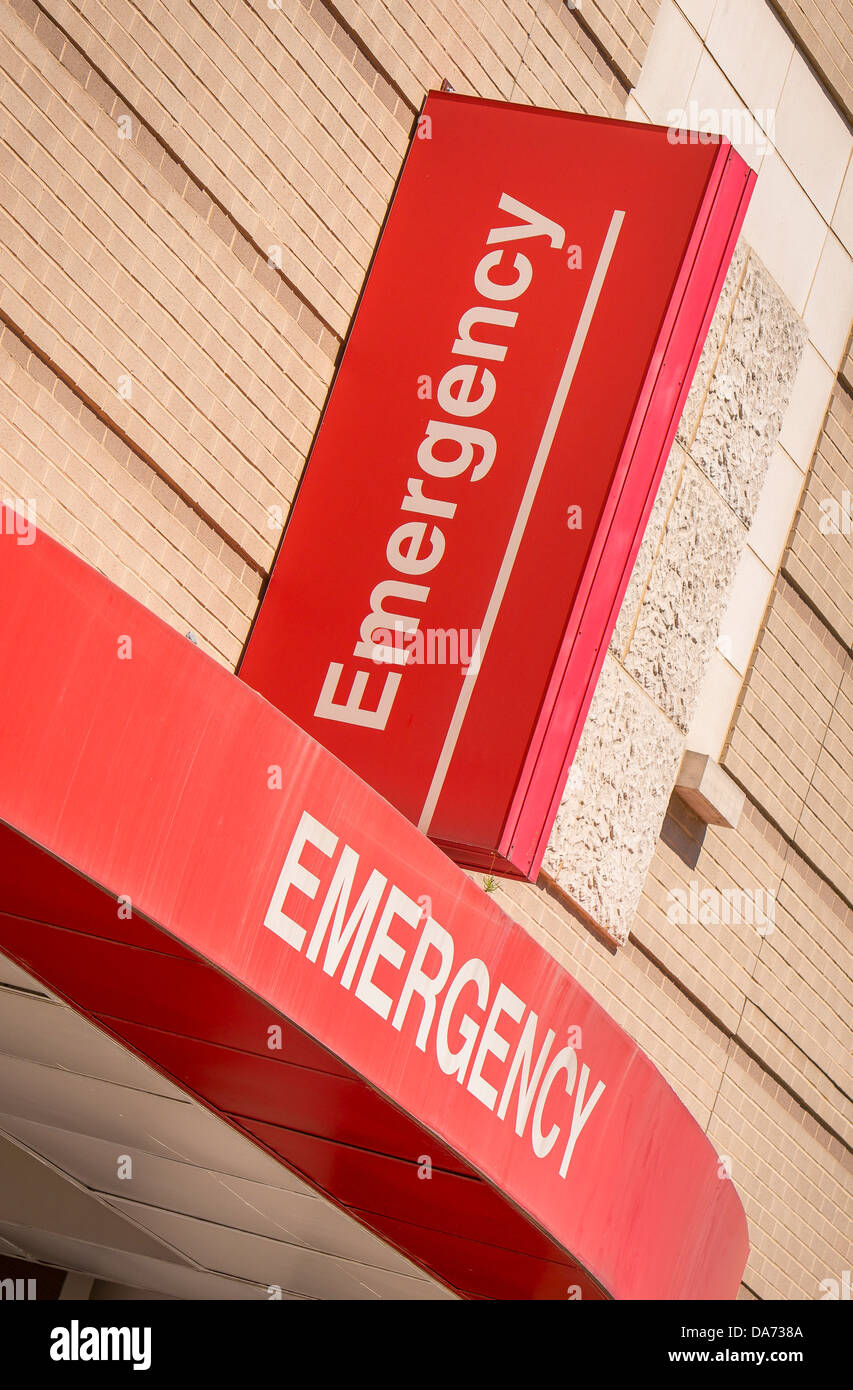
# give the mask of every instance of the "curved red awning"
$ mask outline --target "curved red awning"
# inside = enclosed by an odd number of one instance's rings
[[[449,1286],[468,1297],[541,1298],[733,1298],[749,1252],[743,1209],[707,1138],[647,1057],[580,985],[399,813],[268,703],[71,553],[41,534],[23,545],[7,513],[0,531],[0,654],[0,947],[80,1010]]]

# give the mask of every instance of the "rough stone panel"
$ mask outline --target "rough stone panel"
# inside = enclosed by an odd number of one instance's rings
[[[853,478],[853,399],[845,388],[839,385],[835,389],[824,429],[816,451],[782,570],[822,615],[848,648],[853,649]]]
[[[681,758],[683,741],[677,730],[608,653],[598,683],[543,864],[544,870],[581,909],[622,943],[626,938],[641,894]]]
[[[746,527],[751,525],[772,452],[776,444],[807,340],[807,330],[758,258],[751,252],[732,311],[690,453]]]
[[[691,445],[698,425],[705,399],[726,332],[735,297],[742,281],[750,248],[741,240],[737,244],[694,376],[677,432],[677,440],[687,448]]]
[[[683,473],[661,546],[653,567],[624,664],[661,710],[686,734],[697,702],[705,670],[713,651],[735,569],[745,541],[744,530],[706,478],[688,461]]]
[[[681,476],[685,459],[684,450],[675,444],[670,454],[625,594],[609,649],[622,660],[632,637],[636,619],[662,538],[667,519]]]
[[[805,343],[805,329],[756,257],[742,243],[735,253],[681,423],[680,437],[691,456],[677,443],[670,457],[619,615],[610,653],[624,662],[626,675],[607,664],[604,670],[613,689],[597,691],[545,862],[545,869],[598,924],[623,937],[632,919],[677,768],[667,784],[641,781],[634,797],[628,787],[621,805],[608,778],[608,756],[630,744],[632,753],[620,761],[621,770],[645,765],[640,743],[660,727],[686,735],[727,604],[729,592]],[[610,711],[620,691],[625,713],[636,720],[604,751],[608,719],[595,723],[597,709]],[[612,839],[625,847],[622,865],[613,846],[607,854],[596,839],[615,808],[625,817]],[[654,717],[627,692],[631,676],[647,694]]]
[[[751,253],[732,310],[690,454],[746,526],[752,524],[770,458],[776,445],[809,333],[755,253]]]

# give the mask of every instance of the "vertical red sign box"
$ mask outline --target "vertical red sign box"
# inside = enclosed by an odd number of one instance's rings
[[[426,101],[270,580],[242,662],[241,676],[367,781],[463,865],[535,878],[616,617],[756,177],[724,140],[678,140],[661,128],[435,93]]]

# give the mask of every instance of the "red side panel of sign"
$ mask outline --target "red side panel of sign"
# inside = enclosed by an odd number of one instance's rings
[[[675,144],[662,129],[432,93],[418,127],[240,673],[464,864],[494,863],[509,873],[535,876],[575,744],[754,178],[725,142]]]
[[[463,1293],[494,1297],[563,1297],[576,1282],[588,1297],[727,1298],[735,1296],[748,1252],[745,1217],[732,1182],[720,1178],[714,1147],[649,1059],[588,992],[399,812],[289,719],[83,562],[42,534],[20,546],[0,505],[0,657],[0,946],[73,1004],[442,1280]],[[417,1162],[430,1155],[436,1181],[418,1183]],[[281,1025],[282,1050],[270,1052],[269,1026]],[[117,895],[132,903],[131,919],[116,912]]]

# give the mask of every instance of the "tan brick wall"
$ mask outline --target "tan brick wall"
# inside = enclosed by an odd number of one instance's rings
[[[853,400],[840,382],[834,391],[798,513],[724,755],[725,765],[815,868],[849,903],[853,903],[853,832],[849,813],[853,797],[853,534],[849,510],[853,501]]]
[[[202,11],[179,0],[159,0],[140,9],[126,2],[72,4],[69,0],[46,0],[52,17],[204,188],[226,209],[259,250],[281,246],[284,276],[340,338],[346,329],[404,152],[413,115],[321,4],[308,7],[295,1],[271,10],[263,0],[229,6],[210,0]]]
[[[782,577],[774,590],[730,737],[722,762],[789,839],[796,838],[848,661],[846,655],[816,615]]]
[[[617,953],[576,922],[552,894],[515,884],[502,884],[496,896],[506,910],[529,929],[642,1046],[706,1131],[721,1158],[729,1159],[731,1176],[745,1205],[752,1249],[742,1288],[743,1297],[820,1299],[820,1280],[839,1277],[848,1266],[853,1215],[848,1197],[853,1166],[849,1145],[853,1136],[853,1107],[848,1097],[745,995],[734,1030],[723,1027],[684,992],[701,983],[701,970],[725,980],[730,972],[704,942],[692,975],[672,958],[659,963],[645,947],[650,930],[641,923],[628,945]],[[767,874],[780,871],[781,839],[754,810],[742,834],[747,846],[733,849],[736,877],[741,857]],[[706,869],[721,853],[719,847],[704,852],[692,873],[709,884]],[[849,1067],[834,1063],[835,1072],[849,1093]],[[685,962],[690,952],[683,941],[679,950]],[[775,950],[785,956],[787,949],[781,938]],[[773,936],[759,940],[761,954]],[[673,964],[678,971],[677,982],[669,977]],[[752,991],[746,971],[741,980]]]
[[[756,926],[763,926],[768,905],[772,914],[784,871],[787,847],[781,837],[754,808],[748,808],[736,832],[707,827],[675,796],[670,805],[631,935],[730,1032],[735,1032],[751,989],[762,941]],[[732,892],[749,894],[747,898],[732,899]]]
[[[373,7],[295,0],[277,9],[260,0],[192,7],[168,0],[139,5],[126,0],[0,0],[0,105],[5,153],[0,176],[0,315],[72,391],[113,452],[129,451],[136,471],[147,470],[169,511],[181,510],[255,589],[270,564],[402,159],[415,112],[427,88],[448,74],[460,90],[620,115],[625,91],[578,18],[553,0],[418,7],[395,0]],[[147,560],[151,606],[195,628],[222,660],[235,661],[246,629],[243,593],[232,614],[234,572],[222,579],[217,601],[206,578],[174,608],[173,581]],[[137,502],[127,467],[111,473],[112,494],[101,493],[105,520],[61,533],[104,569],[141,594],[140,555],[117,565],[112,518]],[[23,477],[7,462],[0,481],[12,493]]]
[[[849,0],[768,0],[772,7],[803,49],[849,118],[853,115],[853,3]]]
[[[853,904],[853,824],[850,819],[853,802],[853,659],[848,654],[841,683],[803,809],[795,840],[817,869]]]
[[[339,16],[405,96],[413,111],[419,107],[426,91],[447,79],[459,92],[508,99],[521,63],[539,1],[472,0],[413,3],[409,0],[381,0],[366,6],[355,0],[336,0],[326,8]],[[320,0],[314,0],[313,12]]]
[[[833,394],[824,430],[816,451],[784,564],[784,572],[819,612],[848,648],[853,648],[853,450],[853,396],[839,383]]]
[[[528,929],[644,1049],[703,1127],[708,1123],[724,1066],[728,1041],[726,1032],[687,996],[633,940],[617,951],[584,927],[551,891],[503,881],[494,896],[501,906]]]
[[[822,1279],[837,1278],[849,1267],[853,1220],[849,1197],[851,1167],[849,1150],[820,1126],[775,1079],[733,1041],[708,1133],[719,1153],[730,1158],[732,1178],[744,1203],[752,1248],[743,1283],[761,1298],[820,1299]]]
[[[853,910],[803,860],[791,847],[779,889],[774,929],[761,939],[754,975],[747,994],[764,1016],[798,1051],[787,1050],[789,1063],[808,1058],[823,1077],[823,1082],[812,1070],[811,1085],[821,1095],[803,1099],[849,1142],[853,1142],[853,1104],[849,1099],[853,1045]],[[760,1032],[751,1045],[775,1071],[782,1070],[772,1051],[783,1051],[781,1040],[767,1029],[767,1048]],[[795,1070],[786,1069],[788,1082],[801,1093]],[[825,1085],[834,1078],[837,1085]]]
[[[848,1152],[845,1161],[852,1170],[849,1151],[853,1140],[853,1123],[850,1098],[841,1088],[847,1085],[844,1069],[838,1072],[838,1084],[792,1042],[785,1028],[777,1025],[755,1004],[747,999],[738,1029],[738,1037],[744,1048],[762,1064],[797,1101],[798,1108],[813,1115],[827,1131],[841,1141]]]
[[[5,326],[0,328],[0,496],[34,502],[38,524],[178,629],[193,632],[203,649],[233,667],[256,607],[261,578],[119,438]]]
[[[560,0],[475,0],[418,5],[406,0],[284,0],[279,10],[260,0],[187,6],[176,0],[0,0],[0,318],[0,496],[33,497],[45,528],[229,666],[237,660],[332,374],[422,96],[446,76],[459,91],[616,116],[643,59],[658,0],[588,0],[574,13]],[[589,989],[649,1054],[734,1168],[755,1244],[742,1295],[817,1297],[817,1283],[849,1266],[849,1217],[840,1209],[850,1170],[850,906],[853,695],[850,657],[833,636],[848,632],[850,584],[815,536],[814,491],[850,476],[849,401],[837,395],[783,577],[778,583],[725,759],[752,799],[738,832],[705,831],[673,801],[630,940],[620,953],[594,936],[547,885],[502,884],[498,899]],[[763,938],[747,923],[671,922],[669,894],[694,882],[707,890],[771,888],[777,895],[775,931]],[[121,115],[131,116],[132,139],[118,140]],[[831,632],[788,581],[824,612]],[[122,374],[133,381],[130,400],[117,390]]]
[[[419,107],[425,93],[446,78],[457,91],[467,94],[502,98],[594,114],[622,115],[626,89],[578,16],[560,0],[528,0],[512,4],[499,0],[468,0],[464,3],[418,5],[405,0],[381,0],[368,9],[354,0],[339,0],[332,7],[377,59],[414,108]]]
[[[7,156],[0,192],[0,310],[104,415],[257,564],[269,563],[278,533],[270,528],[268,508],[291,498],[331,374],[331,362],[242,258],[233,225],[216,227],[218,208],[193,205],[179,194],[139,129],[135,139],[119,139],[120,103],[110,98],[107,108],[39,40],[5,4],[0,7],[0,61]],[[131,396],[120,394],[129,380]]]
[[[634,87],[637,83],[661,0],[581,0],[576,10],[578,20],[589,29],[620,75],[628,88]]]
[[[707,827],[674,796],[630,936],[715,1019],[789,1086],[833,1133],[853,1143],[853,1105],[849,1097],[853,1048],[853,909],[819,877],[752,803],[748,802],[737,831]]]
[[[539,0],[531,26],[529,42],[511,96],[513,100],[590,114],[617,117],[623,115],[626,90],[574,14],[559,0]]]

